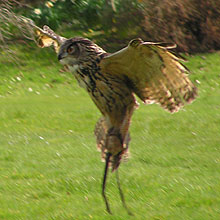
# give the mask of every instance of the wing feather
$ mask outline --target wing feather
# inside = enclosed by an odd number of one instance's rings
[[[43,29],[42,29],[36,25],[35,24],[32,20],[23,16],[20,16],[20,19],[26,23],[32,28],[35,33],[37,38],[37,42],[38,46],[43,48],[44,47],[48,47],[53,46],[56,53],[58,53],[60,47],[66,39],[65,37],[60,36],[57,34],[50,28],[46,25],[43,26]]]
[[[177,112],[185,103],[189,103],[194,100],[197,94],[197,89],[189,79],[187,74],[188,70],[180,62],[178,57],[167,50],[176,46],[174,44],[173,46],[159,43],[144,42],[140,39],[136,39],[131,41],[127,47],[117,52],[105,57],[100,64],[103,72],[110,73],[117,77],[124,78],[128,81],[134,92],[144,103],[151,103],[155,102],[160,104],[165,109],[171,112]]]
[[[61,44],[67,39],[63,37],[58,35],[51,29],[48,26],[44,25],[42,29],[35,25],[34,25],[36,36],[37,34],[37,40],[38,46],[43,47],[48,47],[53,46],[56,53],[58,53],[59,49],[61,45]]]

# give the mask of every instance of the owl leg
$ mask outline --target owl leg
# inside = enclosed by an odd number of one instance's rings
[[[113,127],[108,130],[106,138],[106,150],[111,154],[110,163],[112,168],[112,172],[113,172],[119,167],[124,150],[123,145],[123,141],[120,132],[117,128],[116,128]]]
[[[111,154],[112,153],[107,153],[106,158],[106,162],[105,167],[103,180],[102,187],[102,195],[104,199],[106,205],[106,209],[109,214],[112,214],[112,212],[111,212],[109,204],[105,193],[106,183],[107,176],[108,172],[109,165]]]

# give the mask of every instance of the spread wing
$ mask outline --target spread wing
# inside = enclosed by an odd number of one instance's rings
[[[58,35],[50,28],[44,24],[43,29],[42,29],[36,25],[34,23],[31,19],[21,16],[20,19],[32,27],[37,37],[37,40],[38,46],[43,47],[48,47],[53,46],[56,52],[57,54],[61,45],[66,39],[67,38]]]
[[[160,104],[165,109],[171,112],[176,112],[186,103],[192,102],[195,98],[197,94],[197,89],[189,79],[187,73],[187,69],[181,64],[176,56],[168,51],[175,46],[169,46],[158,43],[144,42],[140,39],[136,39],[131,41],[127,47],[117,52],[105,57],[100,63],[102,71],[120,78],[124,77],[127,82],[128,86],[130,86],[135,94],[145,103],[151,103],[155,102]]]
[[[52,30],[47,26],[45,24],[42,29],[36,26],[35,27],[35,32],[37,36],[37,41],[39,46],[42,47],[49,47],[53,45],[56,52],[57,54],[61,45],[61,44],[67,39],[63,37],[58,35]]]

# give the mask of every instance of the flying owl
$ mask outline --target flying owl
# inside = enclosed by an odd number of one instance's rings
[[[42,29],[31,23],[37,36],[37,42],[40,47],[45,47],[54,46],[58,59],[62,64],[67,66],[70,72],[73,73],[80,86],[87,90],[89,95],[102,114],[95,127],[95,134],[97,142],[97,146],[101,153],[102,159],[106,162],[102,188],[102,194],[104,198],[108,212],[111,213],[110,208],[105,193],[105,186],[108,168],[110,165],[113,171],[118,169],[122,158],[126,158],[128,153],[128,147],[130,139],[129,128],[133,112],[138,106],[135,95],[141,99],[146,104],[156,103],[166,110],[172,113],[177,111],[187,103],[191,103],[197,95],[197,89],[187,76],[188,70],[180,62],[179,58],[169,50],[176,46],[164,43],[144,42],[139,38],[130,41],[128,46],[112,54],[108,53],[89,39],[78,37],[67,39],[58,35],[47,26]],[[122,200],[125,207],[123,195],[120,190]]]

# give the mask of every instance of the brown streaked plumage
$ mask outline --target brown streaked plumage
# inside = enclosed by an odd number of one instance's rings
[[[101,152],[102,159],[106,161],[102,192],[106,205],[107,210],[110,214],[111,212],[105,193],[105,186],[109,164],[114,172],[119,167],[121,159],[127,157],[128,153],[128,146],[130,139],[129,128],[133,112],[138,106],[135,96],[135,94],[145,103],[156,103],[166,110],[172,113],[177,111],[187,103],[191,103],[197,95],[197,89],[189,79],[187,73],[187,69],[180,63],[178,58],[168,50],[176,46],[162,43],[144,42],[140,39],[135,39],[131,41],[127,47],[113,54],[108,54],[101,48],[88,39],[78,37],[67,39],[57,35],[49,27],[44,26],[43,30],[32,24],[38,37],[39,46],[46,47],[53,45],[61,63],[68,66],[69,70],[74,74],[80,86],[84,87],[102,114],[102,116],[98,121],[95,128],[95,134],[98,148]],[[126,206],[117,175],[118,185],[123,203],[129,214],[131,214]]]

